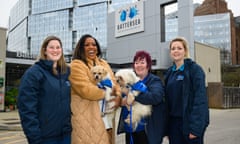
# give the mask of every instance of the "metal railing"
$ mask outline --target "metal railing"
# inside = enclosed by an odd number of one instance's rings
[[[223,87],[223,108],[240,108],[240,88],[236,87]]]

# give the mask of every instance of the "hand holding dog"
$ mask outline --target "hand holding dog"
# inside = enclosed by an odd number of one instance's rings
[[[113,98],[108,101],[106,101],[106,104],[105,113],[112,113],[115,109],[115,98]]]
[[[113,86],[112,89],[111,97],[110,99],[106,101],[105,113],[111,113],[121,105],[121,98],[119,93],[117,92],[116,87]]]
[[[113,86],[111,95],[116,97],[114,97],[114,98],[108,101],[109,102],[114,102],[114,105],[110,108],[117,109],[121,104],[121,93],[117,91],[116,87],[114,87]]]

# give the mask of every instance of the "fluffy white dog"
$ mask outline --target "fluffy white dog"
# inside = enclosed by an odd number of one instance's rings
[[[139,77],[137,77],[134,71],[129,69],[122,69],[118,71],[115,74],[117,81],[121,88],[123,94],[124,93],[128,93],[127,98],[127,104],[132,103],[132,100],[133,102],[135,98],[134,97],[138,96],[139,92],[140,91],[133,90],[132,86],[139,81]],[[132,104],[132,124],[136,127],[141,118],[151,115],[151,109],[152,109],[151,105],[144,105],[136,101]],[[130,124],[130,117],[129,115],[125,121],[126,123]]]

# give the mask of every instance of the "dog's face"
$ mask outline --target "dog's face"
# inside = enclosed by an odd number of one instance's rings
[[[116,80],[117,82],[120,86],[121,87],[126,87],[127,83],[125,82],[123,77],[121,75],[117,75],[119,76],[116,76]]]
[[[127,93],[125,92],[129,91],[131,85],[132,85],[138,81],[139,79],[136,75],[134,71],[127,69],[124,69],[117,71],[115,75],[117,82],[120,86],[121,87],[121,91],[124,93]]]
[[[98,82],[99,82],[105,78],[107,77],[107,72],[108,74],[107,70],[102,66],[98,65],[96,66],[95,66],[91,68],[91,72],[95,81]]]

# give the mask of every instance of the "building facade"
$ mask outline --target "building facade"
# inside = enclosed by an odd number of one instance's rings
[[[235,18],[235,22],[236,32],[235,30],[236,36],[236,59],[238,66],[240,63],[240,16],[239,16]]]
[[[233,57],[235,56],[234,52],[232,48],[233,47],[231,41],[232,36],[231,32],[230,13],[223,13],[219,14],[216,14],[199,16],[195,16],[194,19],[194,35],[195,41],[196,41],[209,45],[216,47],[220,49],[221,56],[221,63],[224,64],[236,64]]]
[[[8,42],[7,51],[14,52],[19,52],[36,58],[38,56],[40,47],[43,40],[46,36],[50,35],[54,35],[58,36],[62,40],[64,49],[64,55],[71,55],[75,45],[80,37],[84,34],[88,33],[94,36],[99,40],[101,45],[103,49],[107,47],[107,42],[106,33],[107,28],[106,24],[109,7],[114,10],[114,8],[129,3],[134,2],[134,0],[112,0],[111,2],[108,0],[90,0],[86,1],[82,0],[60,0],[56,1],[52,0],[19,0],[16,4],[11,10],[9,22],[9,27]]]
[[[236,37],[237,33],[235,31],[235,25],[233,28],[232,23],[232,15],[231,11],[227,9],[227,7],[226,2],[222,1],[222,2],[217,4],[222,6],[219,8],[223,8],[218,12],[222,12],[220,13],[214,13],[217,6],[208,4],[207,6],[206,1],[204,1],[202,5],[196,5],[194,20],[194,40],[198,42],[199,42],[219,48],[221,51],[221,63],[224,64],[238,64],[238,58],[236,54],[237,53],[236,48]],[[174,12],[166,16],[166,40],[170,40],[178,35],[178,28],[177,30],[178,25],[177,18],[178,20],[177,12]],[[211,1],[212,3],[210,4],[216,4],[216,1]],[[203,5],[205,6],[201,9],[199,9]],[[213,6],[214,8],[215,9],[210,8],[208,8]],[[202,15],[199,14],[202,13]],[[210,12],[207,11],[209,10]]]
[[[138,50],[145,50],[149,52],[152,58],[153,65],[152,66],[152,72],[160,76],[161,77],[163,73],[172,63],[169,56],[169,41],[178,36],[185,37],[189,44],[192,59],[202,66],[206,75],[206,87],[209,82],[221,82],[220,49],[213,46],[195,41],[196,29],[200,30],[196,25],[196,20],[193,15],[193,7],[192,1],[179,0],[177,5],[178,15],[165,15],[166,10],[169,5],[176,4],[172,1],[160,1],[157,0],[153,1],[142,1],[122,7],[114,12],[109,14],[108,23],[108,48],[107,54],[108,62],[115,64],[121,68],[131,68],[133,57]],[[131,18],[126,18],[124,13],[127,12],[131,13],[133,7],[138,11],[135,17]],[[229,13],[220,16],[220,20],[224,25],[225,19],[222,18],[227,17],[227,22],[229,22]],[[136,29],[141,28],[141,24],[144,24],[144,29],[139,29],[137,32]],[[143,19],[137,15],[143,15]],[[202,22],[200,17],[197,21]],[[120,22],[116,20],[120,18]],[[201,25],[198,22],[197,25]]]
[[[15,87],[19,84],[19,80],[27,68],[35,62],[39,55],[42,42],[47,35],[57,35],[62,41],[64,54],[67,61],[70,62],[73,50],[77,42],[83,34],[89,33],[98,39],[103,50],[103,57],[106,58],[105,54],[107,45],[107,13],[123,5],[137,1],[135,0],[62,0],[19,0],[11,10],[10,14],[7,39],[6,70],[7,87]]]
[[[222,59],[221,60],[223,64],[229,64],[229,63],[228,59],[227,61],[223,60],[224,58],[229,59],[229,57],[231,57],[231,64],[236,65],[234,64],[239,64],[237,58],[237,49],[239,52],[240,47],[236,45],[236,29],[233,15],[232,11],[228,9],[227,4],[228,3],[224,0],[204,0],[204,2],[198,7],[196,9],[194,13],[195,16],[214,15],[219,15],[223,13],[229,13],[229,21],[227,25],[225,22],[225,26],[223,24],[222,26],[223,30],[222,28],[221,32],[222,30],[225,36],[227,32],[228,34],[228,30],[226,29],[226,25],[227,27],[229,24],[230,33],[230,39],[226,38],[228,39],[224,42],[224,40],[220,41],[221,45],[220,48],[222,49],[221,54]],[[228,49],[229,51],[228,45],[230,45],[230,48],[231,52],[229,56],[229,54]],[[221,21],[216,21],[215,25],[220,25],[222,24],[217,23]],[[214,29],[215,26],[212,25]]]
[[[131,68],[132,59],[136,51],[141,50],[145,50],[149,52],[152,58],[153,64],[152,68],[156,71],[164,70],[171,65],[171,61],[169,57],[169,41],[166,40],[165,27],[165,19],[166,7],[169,5],[178,3],[177,9],[179,14],[178,19],[178,25],[177,27],[179,35],[185,37],[189,43],[190,51],[194,56],[193,21],[193,5],[192,1],[186,0],[167,0],[163,1],[155,0],[140,1],[134,4],[130,4],[118,9],[114,12],[110,13],[108,17],[108,41],[107,54],[108,62],[112,63],[124,68]],[[136,14],[133,17],[133,13]]]

